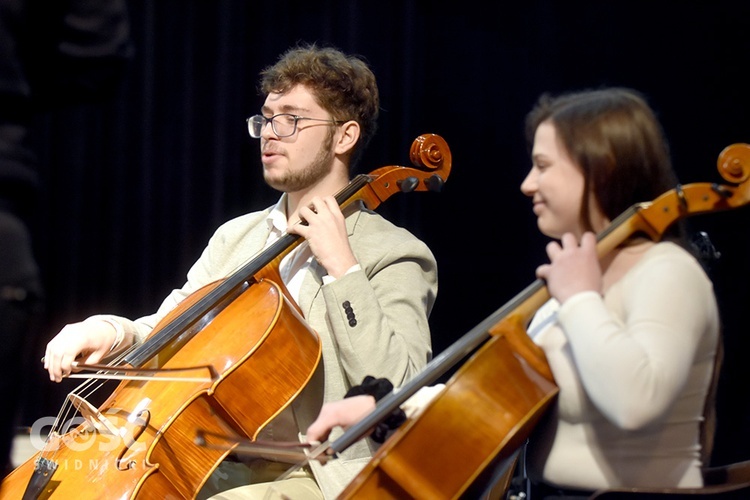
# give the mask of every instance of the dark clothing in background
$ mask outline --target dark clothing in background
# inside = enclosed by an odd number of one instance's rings
[[[44,303],[42,280],[33,251],[33,225],[40,182],[33,142],[34,124],[39,115],[63,106],[94,102],[110,95],[124,74],[132,49],[126,0],[0,0],[0,394],[4,401],[4,410],[0,415],[0,472],[10,469],[10,454],[24,388],[22,382],[31,370],[41,369],[38,355],[31,353],[35,325]]]

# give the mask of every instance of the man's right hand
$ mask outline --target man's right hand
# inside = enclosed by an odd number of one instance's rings
[[[77,361],[83,364],[95,364],[102,360],[110,351],[116,339],[117,332],[114,326],[107,321],[90,318],[84,321],[66,325],[47,345],[44,360],[44,367],[49,373],[51,381],[59,382],[73,371],[73,362]]]

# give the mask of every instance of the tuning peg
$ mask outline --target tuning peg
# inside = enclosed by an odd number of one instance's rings
[[[411,192],[417,187],[419,180],[415,177],[411,176],[401,180],[398,180],[397,183],[401,191],[405,193]]]
[[[432,175],[424,181],[429,191],[436,192],[441,192],[445,182],[440,176],[436,175]]]

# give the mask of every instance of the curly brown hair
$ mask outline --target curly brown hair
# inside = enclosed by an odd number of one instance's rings
[[[283,93],[300,84],[308,88],[320,106],[330,113],[333,119],[345,121],[354,120],[360,125],[360,139],[353,150],[351,165],[355,164],[375,133],[379,111],[379,93],[375,77],[365,60],[358,56],[348,55],[333,47],[320,47],[315,44],[307,44],[291,48],[281,55],[276,63],[263,69],[260,74],[259,91],[264,97],[273,92]]]

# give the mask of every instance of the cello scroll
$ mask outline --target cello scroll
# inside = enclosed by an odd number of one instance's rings
[[[750,175],[750,145],[742,143],[737,143],[726,147],[720,154],[717,163],[718,169],[720,174],[725,180],[734,184],[740,184],[747,180]]]
[[[422,134],[414,140],[410,149],[410,159],[413,165],[419,168],[410,168],[399,166],[387,166],[376,169],[368,175],[370,181],[368,185],[369,189],[360,191],[360,197],[370,209],[373,209],[392,195],[398,192],[425,191],[440,191],[450,173],[452,162],[451,152],[446,142],[441,136],[434,134]]]
[[[638,204],[635,208],[640,218],[632,221],[634,226],[656,240],[676,221],[689,216],[738,208],[750,202],[750,144],[737,143],[726,147],[720,154],[717,160],[718,171],[723,178],[735,185],[708,183],[693,183],[680,186],[663,194],[651,202]]]

